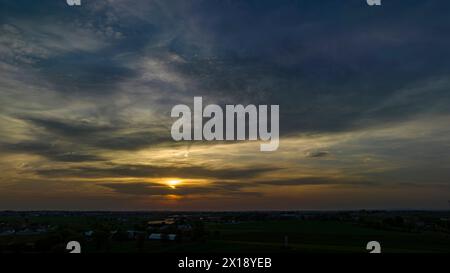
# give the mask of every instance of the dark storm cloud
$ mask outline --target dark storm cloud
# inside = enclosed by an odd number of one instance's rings
[[[168,128],[165,134],[161,133],[162,128],[152,128],[152,125],[134,132],[122,132],[132,125],[126,123],[121,121],[116,121],[117,125],[99,124],[95,122],[81,121],[74,119],[71,120],[28,116],[29,117],[20,117],[24,120],[38,127],[45,129],[46,133],[57,139],[62,138],[70,141],[75,145],[87,145],[96,148],[115,150],[136,150],[154,145],[167,144],[175,145],[169,134]]]
[[[144,132],[130,133],[119,136],[107,136],[103,138],[98,139],[92,142],[95,147],[113,150],[136,150],[152,146],[165,144],[169,145],[175,145],[171,137],[169,136],[164,136],[153,133],[149,131],[148,132]]]
[[[317,158],[326,157],[330,155],[330,152],[326,151],[317,151],[313,152],[310,152],[306,155],[309,157],[313,158]]]
[[[84,122],[77,120],[61,120],[45,118],[33,117],[24,117],[23,119],[32,123],[37,126],[43,127],[50,132],[63,136],[70,137],[80,137],[88,135],[92,135],[97,133],[106,132],[110,132],[116,128],[106,125],[93,124],[88,122]]]
[[[71,177],[94,178],[127,177],[167,177],[198,178],[229,179],[244,179],[257,177],[264,174],[272,171],[279,170],[279,168],[271,167],[263,167],[245,168],[239,169],[235,168],[223,169],[213,169],[208,167],[188,166],[181,167],[171,166],[135,165],[119,165],[109,164],[109,166],[103,167],[78,167],[63,169],[44,169],[36,170],[37,174],[50,177]]]
[[[363,186],[378,185],[372,181],[362,180],[357,180],[337,178],[327,177],[303,177],[301,178],[297,178],[277,180],[265,181],[258,182],[254,184],[262,185],[283,186],[293,186],[316,185],[349,185],[356,186],[360,185]]]
[[[247,185],[232,183],[224,183],[216,182],[203,186],[194,186],[169,188],[168,186],[156,183],[136,182],[138,183],[102,183],[98,185],[112,189],[116,192],[122,194],[155,196],[166,195],[206,195],[229,195],[236,196],[247,195],[258,196],[261,194],[256,192],[242,191],[242,189]]]
[[[79,162],[100,161],[104,159],[102,157],[84,152],[80,152],[78,149],[67,147],[63,145],[40,143],[42,142],[35,142],[29,141],[27,142],[21,142],[12,144],[0,143],[0,147],[3,152],[16,153],[35,154],[46,158],[52,161],[63,162]]]

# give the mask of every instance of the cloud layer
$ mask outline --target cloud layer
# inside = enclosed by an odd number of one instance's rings
[[[0,0],[0,180],[0,209],[248,209],[429,208],[446,208],[450,192],[449,148],[450,96],[450,39],[447,1],[389,1],[376,10],[357,0],[343,2],[338,0],[317,1],[180,1],[143,1],[111,0],[83,1],[82,7],[70,7],[63,1]],[[280,104],[281,145],[278,151],[268,154],[260,152],[255,142],[209,142],[177,143],[170,138],[170,108],[179,103],[191,105],[194,96],[203,96],[204,103],[229,104]],[[176,187],[170,187],[169,180],[181,181]]]

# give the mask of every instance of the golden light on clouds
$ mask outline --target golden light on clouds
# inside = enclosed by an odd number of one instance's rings
[[[165,195],[166,201],[176,201],[181,199],[182,197],[180,195],[170,194],[169,195]]]
[[[177,179],[171,179],[166,182],[166,183],[170,188],[175,189],[176,187],[177,186],[181,184],[182,182],[181,180]]]

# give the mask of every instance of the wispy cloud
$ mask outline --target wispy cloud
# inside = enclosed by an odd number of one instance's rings
[[[0,172],[0,208],[25,207],[13,199],[33,200],[28,204],[74,208],[85,197],[94,208],[128,206],[134,208],[160,208],[165,195],[189,196],[197,201],[178,200],[179,204],[198,208],[202,205],[239,207],[225,198],[237,197],[246,208],[279,208],[283,204],[290,208],[320,206],[320,199],[335,204],[356,200],[350,205],[380,203],[385,196],[390,205],[415,205],[419,199],[436,207],[442,206],[438,199],[448,193],[450,156],[446,152],[449,145],[449,39],[447,33],[449,3],[438,1],[431,3],[416,1],[406,6],[393,3],[376,13],[361,17],[362,7],[332,0],[324,6],[308,1],[148,1],[112,0],[87,1],[78,9],[69,8],[63,1],[0,1]],[[205,103],[228,104],[280,104],[281,145],[276,153],[260,154],[255,142],[173,142],[170,136],[170,108],[179,103],[191,105],[193,96],[203,96]],[[170,178],[201,181],[172,189],[161,182]],[[420,199],[421,192],[428,194]]]

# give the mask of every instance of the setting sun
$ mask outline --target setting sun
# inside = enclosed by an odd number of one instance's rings
[[[182,182],[179,180],[170,180],[168,181],[167,182],[168,186],[173,189],[175,189],[177,185],[178,185]]]

